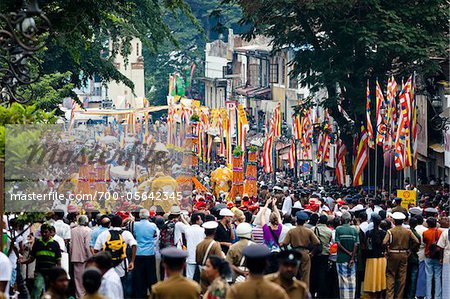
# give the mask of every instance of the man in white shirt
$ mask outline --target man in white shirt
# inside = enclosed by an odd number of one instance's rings
[[[419,267],[417,283],[416,292],[416,297],[425,297],[426,295],[426,283],[425,260],[425,244],[423,241],[423,234],[428,228],[423,225],[423,217],[420,215],[415,215],[417,216],[413,216],[417,219],[418,224],[415,229],[418,234],[419,234],[420,238],[420,247],[418,253],[419,263]]]
[[[122,220],[120,216],[114,215],[111,220],[111,224],[112,228],[110,230],[121,231],[121,235],[126,245],[132,249],[132,255],[131,260],[128,264],[127,257],[118,265],[114,268],[121,279],[125,278],[126,270],[131,272],[134,268],[134,263],[136,255],[137,246],[137,242],[131,233],[131,232],[124,230],[123,232],[122,227]],[[103,250],[105,244],[108,240],[110,235],[110,231],[109,230],[101,233],[98,237],[94,246],[94,250],[96,253]]]
[[[185,235],[186,241],[186,245],[188,253],[187,261],[186,274],[187,278],[193,279],[196,267],[197,267],[196,260],[196,248],[199,243],[205,239],[205,235],[204,228],[200,226],[202,225],[203,221],[201,214],[197,213],[193,213],[191,216],[191,225],[185,225],[182,227],[183,231],[182,231]]]
[[[99,269],[102,274],[102,279],[100,288],[99,293],[109,299],[123,299],[124,297],[123,288],[120,277],[115,270],[112,262],[111,255],[107,252],[99,252],[92,257],[92,259],[87,262],[87,268],[93,266]]]
[[[382,209],[382,208],[377,205],[375,205],[375,202],[372,198],[368,200],[368,208],[366,209],[366,213],[368,217],[368,221],[370,222],[371,220],[371,214],[374,213],[378,214]]]
[[[287,215],[285,214],[291,215],[292,209],[293,201],[290,195],[288,190],[286,191],[285,192],[285,197],[283,202],[282,211],[282,215]]]
[[[54,228],[55,226],[56,234],[60,237],[67,243],[70,239],[71,238],[70,231],[71,230],[70,225],[66,224],[63,220],[64,216],[64,211],[62,210],[56,210],[55,213],[55,223],[53,224]]]
[[[9,284],[11,279],[12,273],[12,267],[11,263],[9,259],[4,253],[0,251],[0,270],[1,268],[0,275],[0,293],[4,292],[3,293],[6,295],[6,298],[9,298]]]

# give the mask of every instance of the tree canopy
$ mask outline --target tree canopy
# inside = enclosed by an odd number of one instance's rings
[[[260,33],[272,38],[275,50],[291,45],[295,50],[295,56],[292,62],[295,73],[302,75],[301,85],[311,87],[313,91],[325,87],[329,95],[324,104],[330,108],[332,115],[341,127],[345,127],[346,120],[337,109],[337,104],[340,99],[344,108],[354,119],[363,120],[365,100],[365,91],[367,79],[380,79],[380,83],[390,75],[401,76],[410,75],[414,70],[426,75],[439,72],[439,65],[433,57],[447,57],[448,35],[448,5],[446,0],[415,1],[359,0],[302,0],[298,1],[284,0],[226,0],[240,5],[243,11],[242,23],[248,24],[252,27],[245,35],[248,39]]]
[[[51,32],[46,44],[46,51],[42,56],[44,73],[48,74],[58,72],[62,73],[71,72],[70,81],[77,87],[82,86],[85,80],[95,74],[107,82],[111,80],[122,82],[128,86],[133,87],[132,82],[120,73],[113,65],[114,56],[118,53],[126,55],[130,52],[129,41],[134,37],[140,38],[150,52],[156,52],[161,44],[165,42],[177,43],[169,27],[165,21],[164,15],[169,14],[176,18],[182,17],[194,24],[199,24],[192,14],[189,6],[182,0],[164,0],[160,1],[144,0],[125,0],[121,1],[89,0],[72,1],[60,0],[51,0],[47,1],[40,1],[40,7],[51,22]],[[19,11],[21,1],[5,0],[0,2],[0,13]],[[109,42],[113,44],[110,52]]]

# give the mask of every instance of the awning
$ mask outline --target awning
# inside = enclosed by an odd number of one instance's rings
[[[437,143],[429,145],[429,148],[433,149],[435,152],[440,153],[444,153],[445,149],[443,144],[440,144]]]
[[[263,97],[267,97],[267,95],[270,95],[271,91],[270,87],[266,87],[264,88],[260,88],[256,90],[249,92],[248,95],[250,97],[256,97],[254,98]]]
[[[243,86],[243,87],[236,88],[235,91],[237,94],[245,96],[249,96],[248,94],[251,92],[259,89],[259,87],[248,86],[248,87]]]

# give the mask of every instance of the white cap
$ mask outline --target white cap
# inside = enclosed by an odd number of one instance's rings
[[[221,209],[219,215],[222,216],[229,216],[233,217],[234,215],[234,213],[230,210],[226,208],[222,208],[224,209]]]
[[[392,216],[393,219],[398,220],[404,220],[406,218],[405,214],[404,214],[401,212],[394,212]]]
[[[216,229],[218,227],[218,223],[215,221],[207,221],[202,224],[202,227],[206,229]]]
[[[282,191],[284,190],[282,188],[278,186],[274,186],[273,189],[273,190]]]
[[[243,237],[249,239],[251,239],[252,227],[249,223],[243,222],[238,225],[236,229],[236,233],[238,237]]]

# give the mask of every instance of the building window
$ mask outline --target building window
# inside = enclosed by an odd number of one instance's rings
[[[290,74],[289,77],[289,88],[293,89],[297,89],[298,85],[298,77],[296,75]]]
[[[279,80],[279,66],[277,62],[275,63],[270,64],[270,82],[268,83],[273,83],[278,84]]]
[[[139,57],[140,55],[140,51],[139,53],[140,48],[139,47],[139,43],[136,43],[136,56]]]
[[[259,85],[259,64],[258,64],[252,63],[254,64],[249,64],[249,70],[250,78],[247,80],[249,81],[251,86],[256,87],[260,86]]]

